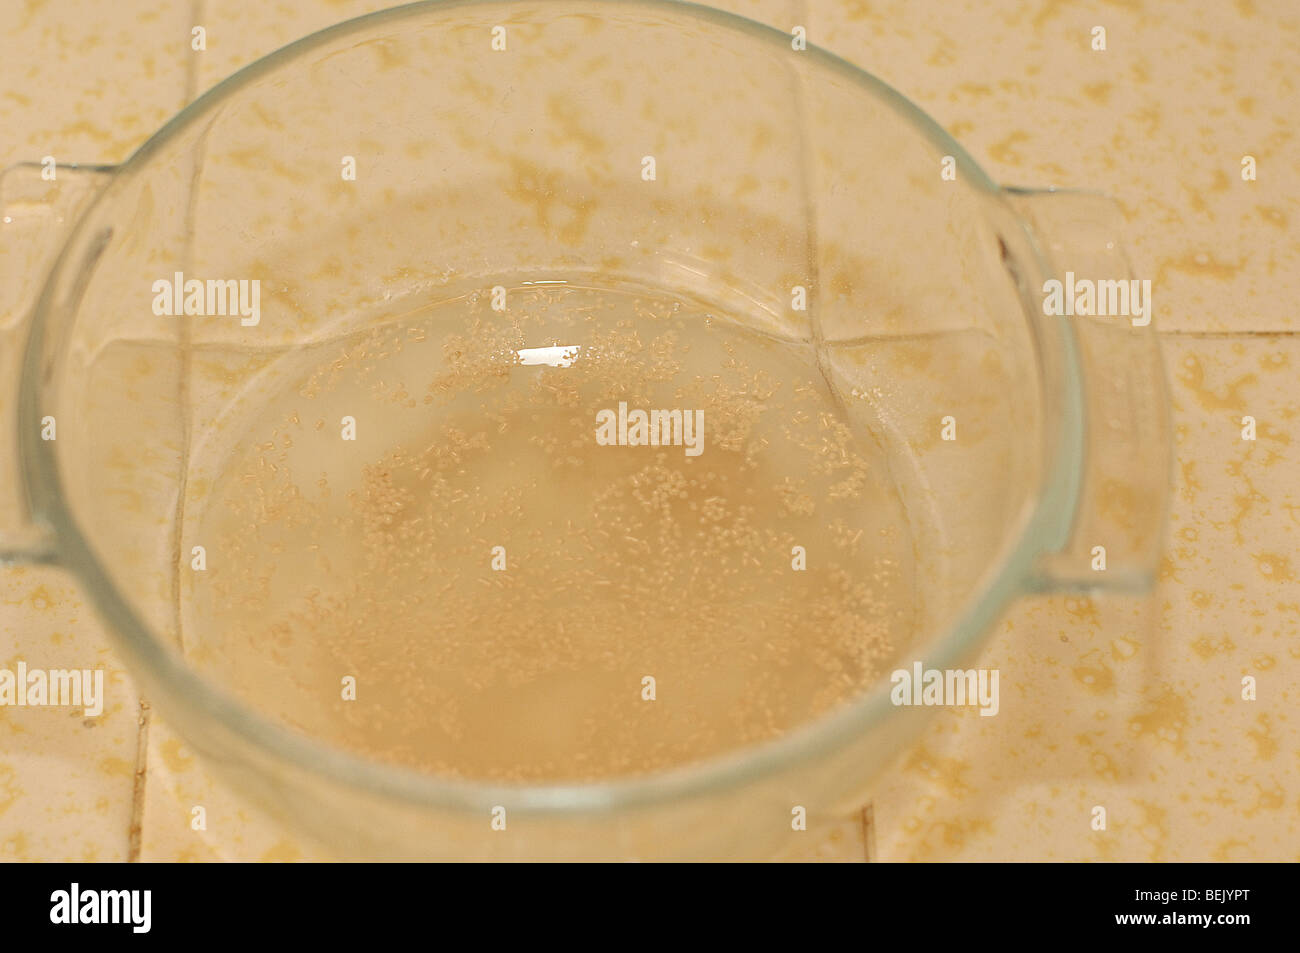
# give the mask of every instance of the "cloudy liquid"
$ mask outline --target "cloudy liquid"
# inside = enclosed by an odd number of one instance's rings
[[[878,679],[906,640],[911,563],[902,507],[871,439],[850,429],[807,344],[748,332],[715,310],[656,293],[553,285],[511,287],[505,312],[493,311],[489,294],[469,293],[274,366],[257,384],[258,413],[216,454],[215,479],[193,486],[185,537],[207,547],[208,570],[195,574],[183,608],[185,651],[192,660],[262,710],[304,732],[366,756],[439,774],[498,780],[556,781],[639,774],[714,755],[780,735],[853,697]],[[598,413],[629,409],[703,411],[701,452],[682,446],[608,446],[597,441]],[[520,350],[570,347],[562,366],[520,363]]]

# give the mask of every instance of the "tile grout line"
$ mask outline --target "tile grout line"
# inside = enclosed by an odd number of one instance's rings
[[[813,163],[809,151],[811,147],[802,74],[797,70],[793,70],[801,140],[800,161],[804,191],[804,203],[809,222],[809,234],[811,258],[810,276],[817,296],[820,292],[818,222],[815,208],[812,203],[810,178]],[[873,800],[869,800],[860,811],[864,862],[872,863],[876,854]],[[809,36],[814,32],[809,21],[812,6],[805,0],[792,0],[790,8],[793,23],[803,25]],[[824,341],[820,320],[819,308],[816,296],[810,313],[812,337],[817,342],[818,364],[822,364],[822,345]],[[824,367],[823,371],[833,394],[835,389]]]
[[[818,300],[820,292],[820,237],[811,181],[813,165],[808,121],[803,76],[799,69],[792,66],[791,70],[800,139],[799,161],[803,191],[803,205],[808,224],[807,233],[809,256],[807,277],[814,290],[813,301],[809,312],[811,336],[815,344],[819,366],[833,395],[835,389],[824,362],[824,336],[821,324]],[[863,840],[863,860],[872,863],[874,854],[874,815],[872,802],[868,801],[861,810],[861,828]],[[791,14],[791,23],[782,27],[789,32],[791,24],[803,26],[810,36],[813,31],[809,22],[810,6],[805,0],[792,0],[786,10]]]
[[[148,742],[151,707],[142,697],[139,701],[139,710],[136,763],[133,778],[131,819],[128,834],[128,862],[135,863],[140,861],[142,848],[148,753]]]
[[[874,803],[870,800],[861,810],[861,831],[863,839],[863,850],[865,863],[877,862],[877,853],[875,841],[875,830]]]
[[[144,698],[140,696],[137,741],[137,756],[133,779],[131,816],[128,834],[128,847],[127,862],[132,863],[140,862],[143,844],[143,829],[148,773],[148,743],[152,708]],[[187,61],[183,86],[181,108],[188,106],[196,98],[198,83],[198,62],[190,50],[187,54]],[[190,0],[190,27],[201,24],[204,17],[205,0]],[[185,372],[188,368],[188,361],[182,369],[181,395],[183,408],[188,406],[188,389],[184,383]],[[173,596],[178,598],[179,592],[174,589]],[[179,525],[176,538],[179,545]],[[175,572],[179,573],[179,560]],[[191,226],[192,222],[187,222],[187,228]],[[177,609],[179,621],[179,603]]]
[[[184,101],[183,106],[188,106],[197,97],[199,80],[198,73],[198,60],[191,49],[186,71],[185,86],[183,91]],[[191,16],[191,28],[202,24],[205,17],[206,0],[191,0],[190,8]]]
[[[814,342],[819,367],[832,394],[835,389],[824,360],[824,337],[818,300],[820,293],[820,237],[816,207],[814,203],[811,179],[813,172],[811,133],[808,122],[803,73],[792,65],[791,70],[800,139],[799,162],[803,192],[803,205],[808,224],[807,235],[809,256],[807,278],[814,289],[813,300],[809,311],[810,333]],[[872,863],[874,852],[874,815],[872,801],[868,802],[860,811],[864,861]],[[792,0],[787,8],[792,22],[782,28],[789,32],[791,24],[803,26],[810,36],[813,31],[809,22],[810,6],[805,0]]]

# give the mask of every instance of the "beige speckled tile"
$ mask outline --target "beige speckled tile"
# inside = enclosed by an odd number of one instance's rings
[[[210,772],[163,721],[155,716],[151,721],[148,743],[148,782],[143,808],[139,859],[146,862],[255,861],[328,861],[332,857],[319,847],[283,830],[256,808],[244,802],[229,786],[214,780]]]
[[[827,0],[814,6],[809,38],[889,82],[943,125],[996,181],[1010,186],[1092,188],[1117,197],[1127,217],[1126,242],[1137,276],[1153,279],[1157,326],[1183,330],[1280,330],[1300,328],[1294,302],[1300,295],[1300,151],[1296,147],[1295,117],[1300,111],[1300,7],[1289,0],[1093,3],[1064,0],[1015,0],[995,5],[969,0],[938,4],[903,1]],[[1241,161],[1246,154],[1258,160],[1258,180],[1242,181]],[[1093,26],[1105,27],[1107,50],[1094,53],[1090,45]]]
[[[887,860],[1300,860],[1300,554],[1294,541],[1300,524],[1300,482],[1296,478],[1300,440],[1300,339],[1290,337],[1197,338],[1180,336],[1165,339],[1173,383],[1178,458],[1168,549],[1152,600],[1038,598],[1020,603],[1000,626],[979,663],[1002,671],[1002,712],[991,719],[944,712],[881,786],[874,802],[881,857]],[[1107,832],[1092,831],[1090,810],[1099,804],[1109,811]],[[1241,678],[1257,679],[1257,700],[1241,700]],[[1241,418],[1256,417],[1257,440],[1243,441]]]
[[[101,625],[73,582],[55,569],[0,568],[0,667],[13,669],[19,660],[38,668],[103,668],[108,699],[103,716],[86,720],[77,709],[0,707],[0,860],[125,860],[128,856],[136,769],[139,704],[135,689],[113,654]],[[109,163],[123,160],[185,102],[189,60],[187,4],[105,4],[96,0],[30,1],[0,6],[0,168],[53,155],[58,162]],[[12,370],[15,345],[11,315],[0,315],[0,347],[6,372]],[[0,389],[0,408],[6,429],[12,409],[11,380],[6,376]],[[0,479],[7,481],[14,470],[7,440],[0,452]]]
[[[0,706],[0,860],[121,861],[127,859],[137,761],[139,702],[133,683],[112,654],[100,624],[66,575],[53,570],[13,568],[0,573],[0,668],[16,673],[20,660],[31,670],[102,669],[104,698],[102,715],[89,718],[82,707]]]
[[[105,3],[98,0],[28,0],[0,5],[0,127],[6,131],[0,139],[0,169],[17,161],[38,161],[51,154],[60,162],[111,163],[122,161],[184,105],[191,58],[189,43],[190,3]]]
[[[291,42],[337,23],[397,5],[380,0],[321,0],[317,2],[277,3],[233,2],[229,0],[199,0],[198,19],[207,30],[206,51],[197,54],[198,70],[197,92],[203,92],[249,63]],[[712,6],[787,30],[805,19],[806,0],[717,0]]]
[[[863,863],[869,860],[866,844],[867,826],[862,813],[857,813],[852,816],[810,828],[799,840],[773,858],[781,862],[812,862]]]
[[[196,93],[202,93],[250,63],[294,41],[337,23],[393,6],[383,0],[322,0],[312,3],[279,2],[275,3],[233,2],[229,0],[200,0],[195,22],[206,29],[206,49],[196,53],[197,74]]]

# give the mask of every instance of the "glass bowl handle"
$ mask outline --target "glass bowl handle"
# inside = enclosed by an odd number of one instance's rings
[[[1075,472],[1073,518],[1040,559],[1030,585],[1038,589],[1149,591],[1158,577],[1172,483],[1172,431],[1168,385],[1152,314],[1151,281],[1136,280],[1118,238],[1124,220],[1118,204],[1103,195],[1087,192],[1007,190],[1007,197],[1026,225],[1060,288],[1060,307],[1046,281],[1039,291],[1045,320],[1061,321],[1081,379],[1076,419],[1082,422],[1079,459],[1071,465]],[[1076,313],[1087,309],[1088,287],[1094,292],[1093,314]],[[1080,309],[1066,305],[1072,289]],[[1048,315],[1063,309],[1077,312],[1056,317]]]
[[[17,427],[45,428],[43,418],[19,420],[18,399],[27,335],[33,313],[51,267],[77,218],[112,175],[113,167],[48,163],[19,163],[0,172],[0,563],[56,563],[57,547],[53,532],[33,515],[20,474]]]

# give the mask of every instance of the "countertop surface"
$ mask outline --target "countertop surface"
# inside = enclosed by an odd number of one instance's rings
[[[1066,0],[931,3],[854,0],[728,0],[717,5],[788,30],[804,25],[809,39],[876,74],[931,114],[1001,184],[1098,189],[1118,199],[1135,276],[1150,278],[1172,396],[1176,451],[1170,526],[1157,589],[1149,598],[1039,596],[1019,601],[995,628],[978,664],[1003,672],[1000,717],[943,710],[884,778],[863,811],[811,833],[799,857],[835,860],[1300,860],[1300,469],[1300,141],[1300,7],[1290,0],[1077,3]],[[306,859],[325,855],[256,815],[212,780],[179,738],[142,701],[76,581],[54,568],[0,569],[0,667],[104,668],[108,702],[96,719],[68,709],[0,707],[0,858],[11,860]],[[188,102],[240,67],[287,42],[384,4],[367,0],[203,0],[165,5],[137,0],[26,0],[0,9],[0,167],[53,155],[59,162],[120,162]],[[0,353],[11,374],[17,315],[0,313]],[[207,831],[190,829],[194,805],[206,807]],[[10,427],[13,393],[0,388],[4,427]],[[1258,421],[1257,440],[1241,439],[1246,414]],[[1255,701],[1240,698],[1246,674],[1258,681]],[[1089,823],[1096,805],[1108,809],[1106,831]],[[206,29],[206,50],[191,49],[192,27]],[[1106,28],[1106,50],[1091,49],[1095,26]],[[1256,179],[1241,176],[1244,156],[1255,157]],[[0,473],[14,472],[6,443]]]

